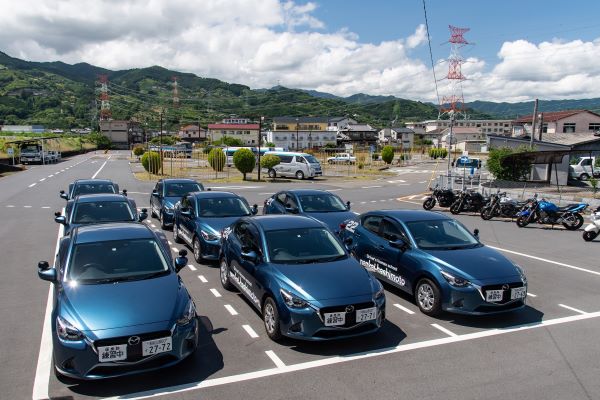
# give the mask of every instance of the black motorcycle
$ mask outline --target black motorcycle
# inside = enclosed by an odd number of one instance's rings
[[[481,209],[480,214],[481,218],[488,221],[494,217],[499,217],[512,218],[516,217],[517,213],[529,204],[529,200],[522,202],[510,199],[505,192],[498,192],[491,195],[487,204]]]
[[[423,202],[423,208],[426,210],[430,210],[438,203],[440,207],[449,207],[453,204],[456,199],[456,193],[451,189],[439,189],[437,185],[433,190],[432,195],[428,196]]]
[[[481,193],[474,191],[470,191],[465,189],[460,191],[454,203],[450,206],[450,210],[452,214],[458,214],[464,211],[479,212],[485,205],[490,199],[484,197]]]

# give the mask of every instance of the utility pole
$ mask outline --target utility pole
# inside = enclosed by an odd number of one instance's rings
[[[451,154],[453,135],[454,116],[455,117],[454,111],[450,111],[450,129],[448,137],[447,135],[448,147],[448,156],[447,154],[448,160],[447,174],[448,176],[448,188],[450,188],[451,172],[451,161],[450,161],[452,154]]]
[[[261,152],[262,132],[262,125],[264,118],[263,116],[260,116],[259,120],[258,141],[258,181],[260,181],[261,177],[261,167],[260,163],[261,159]]]
[[[299,148],[298,141],[299,140],[298,138],[299,122],[298,118],[296,118],[296,150],[297,152]]]
[[[530,148],[533,149],[534,136],[536,131],[536,123],[538,107],[538,100],[536,97],[534,104],[534,109],[532,119],[532,127],[530,137]]]
[[[159,142],[160,159],[161,171],[161,175],[165,174],[164,173],[163,164],[163,151],[162,142],[163,122],[163,109],[161,109],[160,112],[160,123]]]
[[[542,141],[543,127],[544,124],[543,119],[544,118],[543,113],[540,113],[539,116],[540,121],[539,122],[539,141]]]

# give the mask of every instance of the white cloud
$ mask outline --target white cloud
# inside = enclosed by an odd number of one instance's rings
[[[168,68],[247,85],[253,88],[270,87],[280,83],[284,86],[319,90],[345,96],[361,92],[376,95],[394,95],[405,98],[436,101],[434,82],[428,58],[419,59],[411,52],[428,41],[425,28],[421,23],[409,37],[377,43],[362,43],[350,28],[328,33],[326,24],[313,15],[319,5],[315,2],[298,4],[290,0],[62,0],[13,1],[0,0],[3,16],[3,28],[0,32],[0,50],[24,59],[40,61],[60,60],[71,63],[85,62],[112,69],[120,69],[158,65]],[[462,84],[466,101],[476,100],[519,101],[534,98],[579,98],[600,96],[600,40],[588,42],[555,40],[538,44],[517,40],[504,43],[498,52],[498,60],[484,61],[473,56],[463,66],[463,72],[469,79]],[[435,66],[438,79],[446,75],[447,65],[443,61]],[[440,95],[447,94],[449,81],[439,81]],[[444,47],[436,56],[443,56]]]

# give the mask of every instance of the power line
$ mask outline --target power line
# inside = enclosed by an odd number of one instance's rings
[[[427,34],[429,51],[432,70],[437,98],[439,106],[438,107],[441,107],[441,103],[438,89],[437,80],[435,72],[435,67],[433,59],[432,51],[431,42],[429,31],[427,13],[425,0],[422,0],[425,20],[426,30]],[[438,112],[439,110],[440,112],[441,108],[439,108]]]

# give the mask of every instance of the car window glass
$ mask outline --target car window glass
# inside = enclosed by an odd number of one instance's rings
[[[582,160],[582,166],[590,166],[591,164],[591,159],[586,159]]]
[[[269,231],[265,232],[266,246],[269,253],[270,261],[276,263],[304,264],[312,262],[326,262],[345,257],[346,255],[340,244],[326,228],[300,228]]]
[[[164,183],[161,182],[157,183],[157,188],[158,194],[162,196],[163,194],[163,184]]]
[[[286,207],[297,208],[298,208],[298,206],[294,196],[293,196],[289,194],[286,197]]]
[[[115,187],[111,184],[100,184],[95,183],[91,184],[77,184],[74,189],[73,193],[73,197],[80,195],[86,194],[109,193],[116,193]]]
[[[347,211],[347,206],[336,196],[328,193],[323,194],[319,193],[320,194],[303,195],[299,195],[298,197],[303,210],[303,211],[308,212],[336,212]]]
[[[134,216],[127,201],[101,201],[97,202],[92,202],[78,203],[75,207],[72,220],[76,224],[82,224],[102,222],[130,221],[134,220]]]
[[[377,216],[368,216],[363,219],[362,224],[364,228],[376,234],[379,234],[379,228],[382,218],[383,217]]]
[[[186,183],[170,183],[166,185],[165,197],[180,197],[185,195],[191,192],[202,191],[200,185],[196,183],[190,183],[184,182]]]
[[[434,220],[432,221],[421,221],[407,222],[408,228],[418,247],[425,249],[434,249],[457,248],[475,246],[480,245],[477,240],[465,227],[455,220]]]
[[[238,217],[250,215],[251,211],[247,205],[242,199],[235,197],[222,197],[218,198],[205,198],[199,199],[198,206],[200,216],[205,217]]]
[[[291,163],[293,158],[293,156],[284,155],[280,155],[279,158],[281,163]]]
[[[258,236],[258,232],[251,225],[246,222],[240,222],[236,227],[234,232],[241,244],[243,249],[248,249],[256,251],[260,251],[259,241]]]
[[[301,163],[302,163],[306,164],[307,162],[303,157],[297,156],[296,157],[296,162]]]
[[[278,202],[282,203],[280,204],[285,204],[286,194],[285,192],[280,192],[282,193],[277,194],[276,198]]]
[[[385,239],[389,241],[396,240],[401,238],[404,239],[405,237],[401,231],[397,226],[390,221],[384,219],[382,222],[381,236]]]

